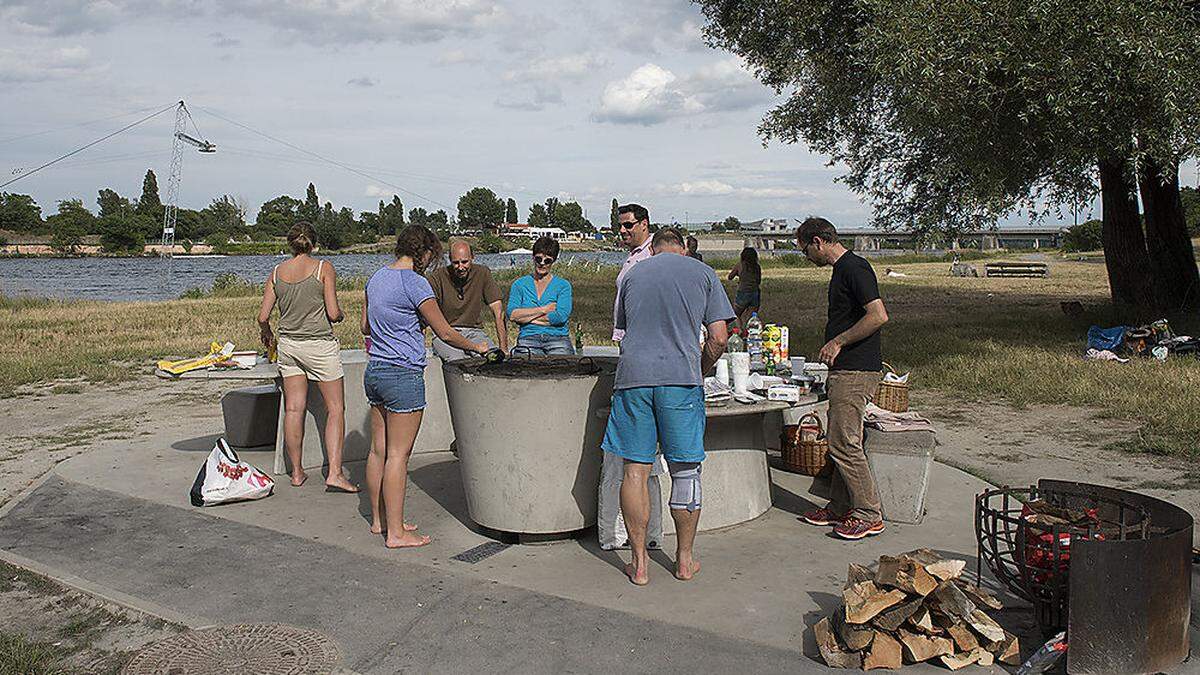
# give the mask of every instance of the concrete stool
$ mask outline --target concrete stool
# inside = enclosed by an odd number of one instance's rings
[[[880,494],[884,519],[890,522],[917,524],[922,522],[925,511],[924,505],[934,453],[936,438],[934,431],[893,431],[885,432],[867,427],[864,431],[864,448]]]
[[[225,438],[227,443],[234,448],[247,448],[276,445],[281,395],[275,384],[242,388],[231,391],[223,396],[221,402],[225,428]]]

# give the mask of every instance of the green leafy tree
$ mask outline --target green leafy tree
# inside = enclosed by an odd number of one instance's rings
[[[516,202],[512,197],[507,200],[505,215],[505,223],[510,224],[518,223],[519,214]]]
[[[613,198],[611,203],[610,218],[610,228],[615,234],[619,229],[619,217],[618,210],[619,206],[617,198]]]
[[[317,235],[319,245],[323,248],[331,250],[338,250],[351,243],[351,233],[339,217],[333,210],[331,202],[326,202],[314,224],[314,229]]]
[[[739,54],[763,83],[790,96],[764,117],[760,130],[766,139],[803,143],[847,168],[841,179],[873,204],[875,224],[924,231],[978,228],[1017,210],[1027,209],[1035,216],[1083,202],[1099,192],[1102,202],[1105,258],[1113,300],[1130,307],[1171,309],[1200,302],[1200,280],[1183,221],[1177,163],[1194,153],[1200,133],[1200,50],[1200,21],[1193,3],[1123,0],[1024,2],[1017,0],[856,0],[833,4],[812,0],[789,3],[786,13],[767,0],[698,0],[707,18],[709,42]],[[1145,208],[1145,226],[1139,213],[1138,193]]]
[[[303,204],[298,207],[298,219],[315,225],[317,220],[321,214],[321,208],[319,200],[314,184],[310,182],[307,187],[306,196]]]
[[[733,216],[729,216],[723,221],[722,225],[726,231],[740,231],[742,224],[740,220]]]
[[[255,229],[261,234],[273,236],[284,236],[299,219],[299,210],[303,202],[284,194],[262,204],[255,219]]]
[[[200,215],[209,233],[222,233],[225,240],[232,237],[236,237],[246,234],[245,211],[235,198],[224,194],[221,198],[213,200],[208,207],[200,211]]]
[[[100,242],[102,249],[108,252],[143,252],[146,241],[142,224],[137,221],[139,217],[129,213],[117,213],[100,217],[98,221],[98,227],[100,234]]]
[[[550,219],[546,209],[545,205],[538,203],[534,203],[530,208],[528,223],[531,227],[550,227]]]
[[[584,217],[582,206],[576,202],[559,202],[555,201],[555,208],[552,220],[555,226],[569,232],[591,232],[595,229],[591,222]]]
[[[482,187],[476,187],[463,194],[458,201],[458,221],[462,226],[472,228],[480,228],[498,225],[504,221],[506,206],[504,201],[498,198],[492,190]]]
[[[415,207],[409,211],[409,222],[414,225],[418,225],[426,227],[430,227],[429,218],[429,213],[423,207]]]
[[[136,208],[136,214],[160,222],[163,217],[163,205],[160,199],[156,176],[152,170],[147,170],[143,182],[142,194],[138,201]]]
[[[78,199],[63,200],[58,203],[58,212],[47,219],[52,238],[51,245],[56,251],[65,254],[76,254],[82,245],[84,236],[94,228],[95,222],[95,216],[83,206],[82,201]]]
[[[1180,191],[1188,232],[1193,237],[1200,236],[1200,189],[1189,187],[1183,187]]]
[[[1066,230],[1063,239],[1063,250],[1069,252],[1093,251],[1103,249],[1103,225],[1101,220],[1088,220],[1088,221],[1074,225]]]
[[[447,228],[450,224],[448,215],[445,210],[440,209],[430,214],[428,220],[429,224],[428,226],[433,229],[442,229]]]
[[[41,209],[36,203],[31,196],[23,194],[5,193],[0,192],[0,229],[18,233],[40,233],[46,231],[46,226],[42,218]]]
[[[404,207],[398,195],[394,195],[390,203],[386,203],[381,200],[379,204],[377,223],[378,233],[381,235],[394,235],[405,226]]]
[[[129,200],[121,196],[113,190],[108,188],[99,190],[97,201],[99,209],[98,218],[102,219],[120,216],[128,216],[133,214],[134,209]]]
[[[193,209],[179,208],[176,215],[176,238],[193,242],[206,240],[211,233],[200,211]]]

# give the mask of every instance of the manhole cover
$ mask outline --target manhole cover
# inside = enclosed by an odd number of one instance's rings
[[[189,631],[148,646],[136,655],[121,672],[127,675],[154,674],[158,675],[225,674],[231,675],[249,673],[271,674],[330,673],[340,658],[339,649],[333,641],[313,630],[278,624],[241,624]]]

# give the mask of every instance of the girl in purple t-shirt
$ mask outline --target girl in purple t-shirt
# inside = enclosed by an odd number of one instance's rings
[[[467,352],[485,353],[488,349],[487,343],[473,343],[449,326],[436,302],[430,285],[422,274],[441,256],[441,245],[435,234],[423,226],[409,225],[398,234],[394,262],[373,274],[366,286],[361,326],[363,335],[371,340],[368,363],[364,377],[364,389],[371,407],[372,445],[366,468],[366,482],[372,510],[372,533],[385,534],[385,545],[390,548],[415,547],[429,544],[430,537],[417,533],[417,527],[404,522],[403,515],[409,457],[420,426],[425,405],[424,372],[426,357],[423,328],[427,324],[441,340]]]

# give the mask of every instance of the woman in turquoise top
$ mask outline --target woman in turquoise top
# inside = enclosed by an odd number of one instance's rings
[[[526,349],[534,355],[569,355],[575,353],[569,335],[569,321],[572,310],[572,287],[566,280],[551,274],[551,268],[559,254],[560,246],[553,238],[541,237],[533,245],[533,274],[516,279],[510,288],[507,309],[508,317],[520,327],[516,347]]]

